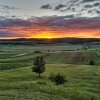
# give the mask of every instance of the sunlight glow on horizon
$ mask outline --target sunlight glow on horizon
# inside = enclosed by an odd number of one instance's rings
[[[9,36],[0,37],[0,39],[6,39],[21,38],[44,38],[48,39],[57,38],[71,37],[76,38],[100,38],[100,29],[65,29],[67,28],[60,29],[56,29],[44,26],[45,27],[33,27],[35,28],[31,27],[24,27],[18,26],[20,27],[16,26],[13,26],[9,27],[0,27],[0,31],[2,32],[9,32],[5,34],[9,34],[7,35]],[[6,33],[2,33],[4,34]]]
[[[50,39],[55,38],[53,33],[47,32],[42,32],[38,33],[35,35],[33,35],[29,38],[45,38]]]

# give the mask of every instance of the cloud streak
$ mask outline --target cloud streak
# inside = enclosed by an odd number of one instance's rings
[[[51,5],[49,4],[48,4],[41,6],[40,9],[52,9]]]
[[[2,7],[5,9],[11,10],[12,8],[12,10],[17,9],[19,8],[12,7],[5,5],[0,5]]]
[[[7,38],[14,37],[12,38],[20,37],[24,37],[25,35],[24,34],[20,34],[7,32],[0,31],[0,37],[3,38]]]

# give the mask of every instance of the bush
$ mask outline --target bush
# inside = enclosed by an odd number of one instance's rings
[[[0,50],[0,52],[3,52],[3,50]]]
[[[41,53],[41,51],[34,51],[34,53]]]
[[[66,82],[65,78],[62,74],[58,73],[59,74],[51,74],[49,77],[49,78],[51,81],[56,83],[56,85],[64,84]]]
[[[95,62],[92,60],[90,60],[89,65],[95,65]]]

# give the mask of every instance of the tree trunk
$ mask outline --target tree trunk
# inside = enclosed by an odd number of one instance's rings
[[[58,81],[56,84],[57,85],[59,85]]]
[[[39,72],[39,76],[40,78],[40,74]]]

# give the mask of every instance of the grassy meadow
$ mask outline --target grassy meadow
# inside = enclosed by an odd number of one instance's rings
[[[41,45],[34,46],[30,45],[0,45],[0,100],[100,100],[100,46],[94,45],[45,45],[47,46]],[[31,69],[33,65],[33,59],[39,55],[43,55],[46,62],[46,69],[45,71],[40,78],[38,77],[36,73],[33,73]],[[65,84],[57,86],[47,78],[52,73],[59,73],[59,72],[63,74],[65,77],[67,81]],[[95,65],[89,65],[89,60],[93,60],[95,63]],[[35,53],[35,51],[41,51],[41,53]]]

